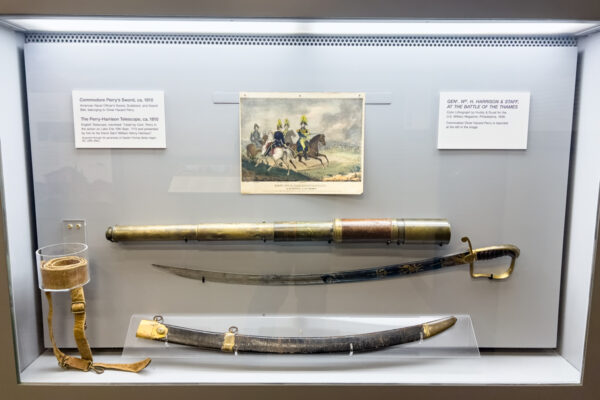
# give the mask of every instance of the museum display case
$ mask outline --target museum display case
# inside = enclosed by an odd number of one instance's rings
[[[19,384],[181,384],[578,385],[582,382],[598,218],[600,137],[597,132],[600,97],[600,20],[333,20],[0,16],[0,75],[5,89],[0,101],[7,117],[1,137],[4,221],[16,368]]]

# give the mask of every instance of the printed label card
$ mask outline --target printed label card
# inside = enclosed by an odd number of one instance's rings
[[[438,149],[527,149],[527,142],[529,118],[530,93],[526,92],[441,92],[439,106],[438,143]]]
[[[166,148],[164,97],[164,91],[88,91],[74,90],[72,94],[75,136],[75,148]]]

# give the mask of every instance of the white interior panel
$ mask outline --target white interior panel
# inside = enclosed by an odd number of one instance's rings
[[[567,245],[566,272],[563,284],[564,288],[562,332],[560,346],[563,356],[578,368],[582,368],[591,289],[590,283],[592,274],[600,180],[600,164],[598,157],[600,146],[600,116],[598,112],[600,108],[600,77],[598,73],[600,69],[600,33],[579,40],[580,57],[578,110],[576,123],[574,148],[575,160],[572,175],[571,214],[569,230],[569,239]]]
[[[36,358],[41,350],[41,331],[38,326],[40,310],[36,275],[33,260],[34,241],[31,233],[33,222],[31,214],[33,202],[29,185],[30,177],[28,138],[26,130],[26,117],[22,53],[23,49],[23,36],[0,26],[0,146],[2,166],[2,191],[8,246],[8,262],[10,269],[11,298],[16,323],[15,328],[17,351],[19,359],[19,367],[23,369]]]

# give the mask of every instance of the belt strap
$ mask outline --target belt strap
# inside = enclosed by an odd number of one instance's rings
[[[81,358],[69,356],[64,353],[58,348],[54,337],[52,321],[53,319],[53,310],[52,293],[47,291],[45,292],[49,307],[47,320],[50,339],[52,343],[54,355],[57,359],[60,366],[66,369],[75,369],[83,371],[87,371],[92,370],[98,373],[102,373],[106,369],[110,369],[131,372],[138,372],[145,368],[151,361],[150,357],[136,363],[124,364],[116,364],[94,363],[91,350],[85,334],[86,325],[85,302],[83,287],[78,287],[70,291],[71,299],[71,308],[74,318],[74,326],[73,330],[74,336]]]

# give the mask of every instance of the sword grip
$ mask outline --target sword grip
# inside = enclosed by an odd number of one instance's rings
[[[506,256],[512,258],[516,258],[520,255],[520,251],[517,247],[510,245],[512,246],[504,246],[500,248],[495,248],[479,250],[477,252],[477,260],[489,260],[504,257]]]

